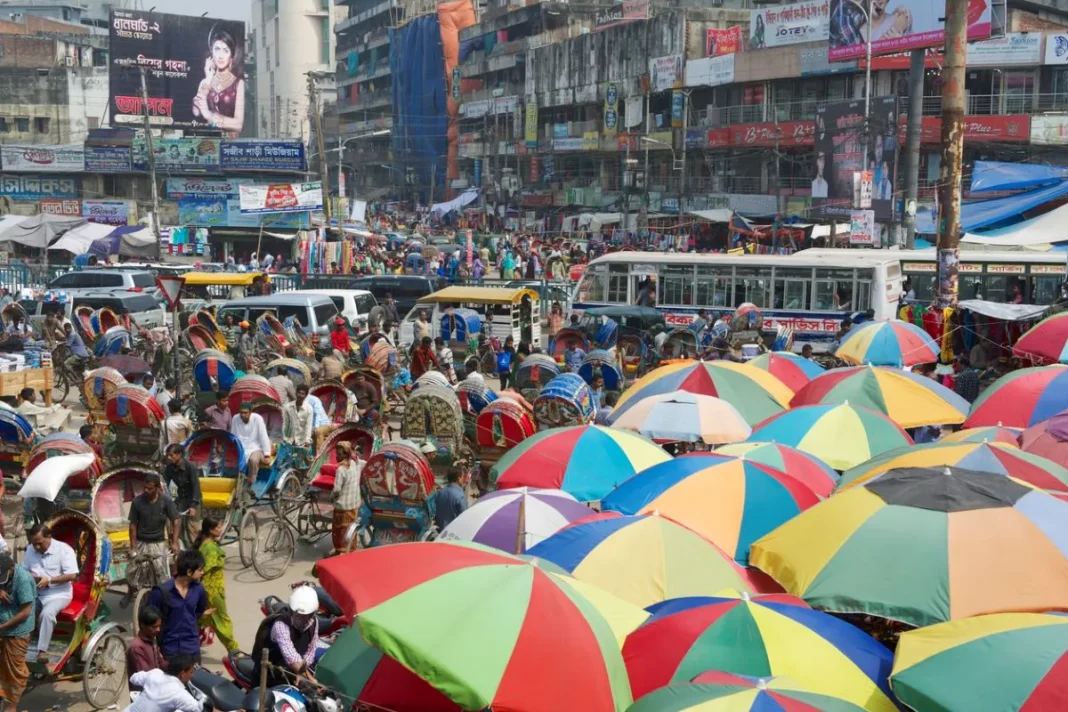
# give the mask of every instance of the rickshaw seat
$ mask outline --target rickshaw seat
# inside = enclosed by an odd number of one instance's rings
[[[57,614],[57,620],[74,623],[79,619],[86,608],[88,604],[91,593],[92,585],[78,581],[73,583],[73,597],[71,602]],[[93,574],[90,569],[90,576]]]

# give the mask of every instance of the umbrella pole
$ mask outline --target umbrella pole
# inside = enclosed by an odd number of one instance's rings
[[[522,554],[524,550],[525,538],[525,508],[526,496],[521,494],[517,524],[516,551],[516,555]]]

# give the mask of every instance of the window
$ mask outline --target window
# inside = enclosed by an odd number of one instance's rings
[[[577,299],[581,302],[602,302],[605,300],[607,277],[607,270],[606,265],[600,264],[586,271],[581,280],[577,292]]]
[[[1052,304],[1060,295],[1060,290],[1063,279],[1058,276],[1032,276],[1031,280],[1030,295],[1027,299],[1028,303],[1044,305]]]
[[[922,302],[930,302],[934,300],[935,296],[936,275],[932,273],[914,273],[905,276],[909,281],[909,287],[914,292],[916,300]]]
[[[151,273],[136,273],[132,275],[132,279],[134,286],[144,289],[153,289],[156,287],[155,278]]]
[[[326,64],[330,64],[331,60],[331,18],[328,16],[321,18],[322,23],[321,32],[321,63]],[[324,0],[324,4],[329,5],[328,0]]]
[[[707,266],[698,266],[696,272],[697,306],[724,307],[732,303],[733,288],[732,281],[733,268],[729,265],[711,265]]]
[[[690,266],[674,265],[665,265],[660,268],[659,290],[658,303],[676,305],[693,305],[693,298],[694,268]]]
[[[377,306],[377,302],[374,296],[370,294],[363,295],[357,295],[353,297],[354,303],[359,314],[362,315],[369,314],[372,309]]]
[[[606,297],[606,301],[610,303],[615,303],[624,304],[628,303],[627,294],[627,288],[628,266],[625,264],[609,264]]]
[[[857,277],[855,297],[853,308],[854,311],[863,312],[867,311],[871,306],[871,293],[874,270],[870,269],[857,270]]]
[[[279,18],[275,17],[274,22],[274,47],[276,48],[275,57],[275,65],[276,67],[280,65],[280,31]],[[277,2],[275,14],[277,15]]]
[[[772,269],[768,267],[747,267],[735,267],[735,284],[734,307],[739,306],[743,303],[751,303],[760,308],[770,307]]]
[[[6,117],[0,117],[0,132],[5,133],[10,132],[10,126]]]
[[[48,133],[50,128],[50,117],[38,117],[34,119],[34,130],[38,133]]]
[[[338,309],[332,301],[330,303],[318,305],[314,307],[314,311],[316,322],[319,327],[328,326],[332,321],[338,317]]]
[[[812,272],[811,268],[792,268],[776,267],[774,274],[774,296],[775,308],[779,309],[802,310],[809,308]]]
[[[93,286],[108,287],[123,287],[125,283],[122,275],[118,274],[100,274],[95,276],[97,277],[97,284]]]
[[[853,287],[853,269],[817,269],[815,277],[815,300],[814,309],[826,311],[852,311]]]
[[[229,315],[234,317],[235,324],[245,319],[245,310],[242,308],[235,308],[229,309],[223,308],[218,310],[219,323],[225,322],[225,317]]]
[[[29,132],[30,128],[30,123],[29,118],[25,117],[15,118],[16,127],[16,131],[24,133]]]

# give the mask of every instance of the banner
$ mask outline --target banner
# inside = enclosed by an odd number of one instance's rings
[[[787,122],[748,124],[742,124],[729,127],[731,145],[740,146],[775,147],[804,146],[813,144],[815,129],[815,123],[811,121],[801,121],[799,122]]]
[[[872,54],[877,55],[945,45],[944,21],[946,0],[894,0],[893,4],[885,2],[872,4],[874,17],[872,24]],[[830,0],[830,40],[829,59],[833,61],[866,57],[869,23],[863,5],[851,0]],[[968,0],[968,40],[986,39],[991,33],[991,3],[987,0]]]
[[[651,92],[658,92],[670,89],[683,80],[683,62],[681,54],[677,54],[649,59],[649,84]]]
[[[28,175],[8,175],[0,177],[0,196],[14,201],[26,201],[37,202],[42,199],[53,198],[79,198],[81,193],[81,179],[77,177],[44,176]]]
[[[179,139],[153,139],[153,146],[157,171],[165,172],[200,171],[214,171],[220,169],[220,140],[212,138],[183,138]],[[140,137],[134,140],[132,147],[132,160],[134,171],[148,171],[146,141]]]
[[[148,92],[148,112],[153,126],[174,128],[218,128],[228,137],[239,137],[245,127],[245,70],[244,66],[245,26],[243,22],[130,10],[115,10],[110,14],[109,55],[110,116],[113,125],[140,125],[143,121],[141,74],[143,69]]]
[[[707,29],[706,34],[706,57],[711,57],[732,54],[741,51],[741,25],[725,29]]]
[[[1030,134],[1030,142],[1035,145],[1044,145],[1059,146],[1068,143],[1068,116],[1062,115],[1035,115],[1031,117]]]
[[[672,128],[679,128],[683,127],[685,106],[684,101],[684,95],[682,91],[672,91],[671,116],[671,122]]]
[[[648,18],[649,12],[649,0],[626,0],[621,3],[617,3],[596,13],[594,23],[593,32],[599,32],[618,25],[625,24],[638,20],[644,20]]]
[[[858,62],[854,61],[830,62],[828,58],[828,48],[826,44],[821,46],[799,48],[800,60],[800,76],[813,76],[843,73],[854,73],[858,67]],[[904,69],[908,69],[907,61]]]
[[[977,115],[964,117],[964,140],[972,142],[1008,142],[1027,143],[1030,139],[1031,116],[1027,115]],[[941,144],[941,117],[928,117],[924,116],[921,125],[921,144]],[[905,145],[907,134],[907,115],[903,114],[899,118],[898,140],[901,145]]]
[[[240,209],[242,213],[282,213],[315,211],[323,208],[323,191],[321,182],[261,185],[247,185],[243,184],[239,186],[240,200]]]
[[[82,217],[82,207],[80,199],[61,199],[51,198],[39,201],[39,213],[67,217]]]
[[[524,141],[527,149],[536,149],[538,142],[538,107],[536,101],[531,100],[526,103],[525,108]]]
[[[1047,65],[1059,65],[1068,64],[1068,34],[1058,33],[1048,33],[1045,37],[1045,50],[1043,63]]]
[[[897,118],[896,97],[878,97],[871,100],[871,133],[866,143],[862,141],[864,122],[864,100],[825,103],[818,105],[815,124],[816,169],[811,185],[814,211],[822,217],[845,217],[851,215],[854,199],[854,173],[870,170],[873,174],[873,193],[872,208],[878,221],[889,222],[892,216],[894,192],[893,185],[896,158],[898,122]]]
[[[708,57],[687,62],[685,70],[685,86],[691,87],[702,86],[717,86],[734,83],[735,73],[735,53],[716,57]]]
[[[236,198],[223,199],[219,198],[187,198],[178,201],[178,222],[182,225],[201,227],[230,227],[257,228],[262,225],[282,229],[296,229],[305,228],[310,225],[308,213],[257,214],[243,213],[240,208],[240,201]]]
[[[875,214],[873,210],[856,210],[850,212],[850,236],[849,240],[850,244],[874,246],[875,222]]]
[[[287,171],[302,172],[307,170],[304,145],[302,141],[296,140],[289,141],[285,140],[272,141],[252,140],[223,140],[220,149],[220,166],[223,170],[272,171]]]
[[[131,211],[129,202],[120,200],[83,200],[81,214],[87,221],[102,224],[117,226],[124,226],[130,224]]]
[[[784,46],[799,43],[827,41],[829,37],[829,12],[830,0],[812,0],[805,2],[753,10],[751,15],[749,45],[751,49],[759,49]]]
[[[49,172],[80,173],[85,171],[85,153],[83,144],[57,145],[37,145],[5,144],[0,146],[0,164],[5,172]]]
[[[606,138],[613,138],[617,135],[619,121],[618,108],[618,88],[615,83],[611,83],[606,88],[603,112],[603,132]]]
[[[244,178],[226,179],[213,179],[194,177],[169,177],[166,182],[166,196],[170,199],[197,198],[238,197],[240,193],[239,188],[241,184],[252,183],[251,179]]]
[[[1007,33],[1002,37],[967,44],[966,63],[968,68],[979,67],[1031,66],[1040,64],[1042,57],[1042,36],[1036,33]]]
[[[114,146],[95,146],[85,145],[85,171],[91,173],[111,173],[130,172],[132,168],[130,147]]]

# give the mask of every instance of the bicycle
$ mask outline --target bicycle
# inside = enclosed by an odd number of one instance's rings
[[[328,491],[308,487],[293,473],[284,476],[278,487],[279,495],[272,502],[276,515],[261,526],[257,521],[254,537],[250,532],[245,535],[252,543],[251,556],[253,569],[265,580],[273,580],[284,574],[293,558],[297,540],[313,545],[331,533],[333,520],[333,504]]]

